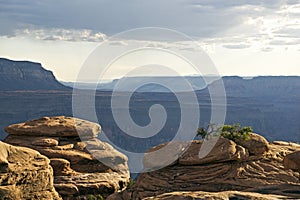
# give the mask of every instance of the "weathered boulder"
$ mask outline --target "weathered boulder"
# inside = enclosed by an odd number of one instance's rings
[[[0,199],[14,200],[23,199],[42,199],[57,200],[62,199],[55,190],[53,184],[53,172],[51,167],[49,164],[49,159],[42,155],[38,152],[34,150],[23,147],[17,147],[1,142],[0,143]]]
[[[294,171],[285,169],[283,163],[284,155],[289,154],[295,151],[300,151],[300,146],[295,144],[289,143],[287,145],[277,144],[268,144],[268,152],[265,148],[265,139],[261,139],[260,136],[254,135],[254,144],[259,143],[258,147],[262,147],[256,152],[254,152],[253,146],[249,146],[247,142],[243,147],[232,141],[222,138],[219,139],[209,154],[203,158],[199,157],[199,150],[203,142],[201,141],[193,141],[188,149],[181,155],[177,155],[178,159],[171,164],[160,169],[143,173],[138,178],[132,187],[118,194],[111,195],[108,199],[118,199],[122,200],[137,199],[232,199],[253,199],[300,198],[299,190],[300,186],[299,179],[299,173]],[[162,148],[162,146],[151,148],[151,151]],[[255,154],[247,155],[250,151]],[[262,195],[264,194],[273,194],[271,195]],[[179,143],[177,142],[177,148]]]
[[[96,137],[101,129],[100,125],[86,121],[62,116],[57,117],[47,117],[27,122],[9,126],[5,129],[9,134],[5,139],[6,142],[14,145],[28,147],[36,150],[50,159],[50,163],[54,171],[54,186],[64,199],[79,199],[86,195],[93,194],[100,194],[104,197],[114,192],[124,189],[129,181],[129,172],[127,164],[127,157],[115,149],[110,145],[97,139]]]
[[[247,149],[250,155],[258,156],[262,155],[267,152],[269,148],[268,145],[268,141],[263,137],[257,134],[253,133],[250,134],[250,138],[249,140],[245,140],[241,139],[235,140],[236,143],[241,146]]]
[[[296,152],[291,153],[285,156],[283,161],[284,163],[284,167],[287,169],[289,169],[300,172],[300,151],[296,151]]]
[[[100,127],[98,124],[84,120],[76,118],[67,117],[63,116],[59,116],[55,117],[44,117],[39,119],[33,120],[27,122],[16,124],[11,125],[5,128],[5,131],[11,135],[31,136],[35,136],[35,137],[39,136],[46,137],[44,136],[55,137],[77,137],[88,138],[92,138],[96,137],[100,131]]]
[[[203,141],[193,141],[189,147],[179,159],[179,164],[184,165],[197,165],[211,163],[220,163],[220,162],[245,160],[248,156],[248,151],[244,148],[238,145],[232,141],[222,137],[220,138],[219,138],[213,149],[204,158],[200,158],[199,155],[200,149],[203,143]]]
[[[209,163],[214,163],[237,160],[245,160],[248,156],[248,150],[238,145],[232,141],[222,137],[220,137],[210,152],[202,159],[199,154],[201,148],[203,144],[203,141],[182,142],[176,141],[162,144],[154,147],[148,150],[144,157],[143,162],[145,170],[152,170],[158,169],[162,167],[166,167],[173,164],[177,162],[182,165],[197,165]]]
[[[174,164],[174,162],[177,162],[179,158],[184,151],[189,145],[189,143],[185,142],[173,141],[175,142],[165,143],[161,144],[150,149],[146,152],[143,159],[143,163],[145,171],[151,171]]]

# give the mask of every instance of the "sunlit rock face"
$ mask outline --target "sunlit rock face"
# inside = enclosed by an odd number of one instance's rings
[[[83,196],[91,194],[100,194],[105,197],[113,193],[125,188],[129,181],[129,172],[127,164],[127,157],[116,150],[110,145],[97,139],[98,134],[101,132],[101,126],[95,123],[80,119],[62,116],[46,117],[17,124],[11,125],[5,129],[9,134],[5,139],[6,142],[15,145],[28,147],[36,150],[50,159],[50,163],[54,171],[54,185],[59,194],[65,199],[79,199]]]
[[[251,134],[250,140],[244,141],[234,141],[220,137],[210,153],[201,159],[199,156],[199,152],[204,141],[193,141],[190,146],[179,155],[177,155],[178,160],[161,169],[141,174],[132,187],[120,193],[111,195],[108,199],[121,199],[125,200],[134,199],[231,199],[271,199],[300,198],[299,190],[300,186],[297,160],[298,154],[292,152],[299,152],[300,145],[286,142],[275,142],[271,143],[267,142],[265,138],[257,134]],[[144,161],[148,166],[157,164],[157,162],[151,162],[153,158],[146,154]],[[150,153],[164,146],[163,144],[149,150]],[[179,142],[173,142],[173,149],[177,145],[183,145]]]
[[[61,198],[55,190],[53,184],[53,173],[52,169],[50,165],[50,160],[36,151],[28,148],[22,147],[17,147],[7,144],[3,142],[0,142],[0,199],[14,200],[23,199],[39,199],[60,200]]]

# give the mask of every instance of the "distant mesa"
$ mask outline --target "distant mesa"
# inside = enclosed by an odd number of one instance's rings
[[[127,92],[132,90],[132,88],[136,88],[135,92],[147,92],[168,93],[193,91],[202,92],[207,91],[209,85],[210,87],[209,93],[219,92],[219,85],[220,87],[219,77],[205,76],[183,76],[185,77],[177,76],[150,76],[146,77],[140,76],[135,77],[123,77],[119,79],[109,80],[101,80],[99,83],[95,82],[60,82],[66,86],[86,90],[92,90],[122,92]],[[251,77],[229,76],[223,76],[222,79],[227,96],[243,97],[268,98],[274,99],[280,97],[289,96],[300,88],[300,76],[261,76]],[[188,81],[189,85],[188,89],[182,80]],[[165,86],[172,86],[172,91],[171,89]]]
[[[66,86],[65,86],[58,82],[52,72],[44,69],[40,63],[36,63],[28,61],[15,61],[3,58],[0,58],[0,91],[17,91],[22,90],[20,91],[29,90],[68,90],[72,89]]]

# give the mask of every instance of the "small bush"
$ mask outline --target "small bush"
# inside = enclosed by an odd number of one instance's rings
[[[224,125],[220,127],[217,126],[213,124],[211,124],[207,126],[206,130],[203,128],[198,128],[197,133],[197,135],[203,138],[205,138],[209,135],[213,134],[217,134],[223,137],[233,141],[238,140],[249,140],[250,138],[250,133],[254,132],[253,131],[251,127],[241,127],[240,124],[228,125]]]
[[[132,188],[134,185],[135,181],[132,179],[129,180],[128,188]]]
[[[204,130],[205,129],[201,127],[199,128],[198,128],[197,132],[197,136],[200,136],[201,138],[205,138],[207,134],[208,133]]]

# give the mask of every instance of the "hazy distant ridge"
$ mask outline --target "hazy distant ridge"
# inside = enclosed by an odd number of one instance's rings
[[[227,94],[231,96],[243,97],[260,96],[274,96],[276,97],[294,95],[292,94],[300,88],[300,76],[259,76],[251,78],[245,78],[237,76],[226,76],[222,78],[223,80],[224,86]],[[167,88],[155,83],[161,82],[163,79],[167,84],[165,85],[171,85],[179,90],[182,88],[179,81],[182,77],[131,77],[127,79],[130,84],[134,84],[138,85],[145,80],[153,81],[154,83],[143,85],[136,91],[141,92],[171,92]],[[183,78],[185,78],[190,84],[193,90],[201,90],[206,89],[209,84],[214,84],[214,80],[216,80],[216,77],[205,77],[205,78],[198,76],[187,76]],[[124,78],[120,79],[116,79],[110,82],[100,84],[94,83],[76,83],[75,87],[82,89],[96,89],[102,91],[110,91],[114,90],[119,81],[125,79]],[[69,82],[62,82],[65,86],[73,87],[75,83]]]

